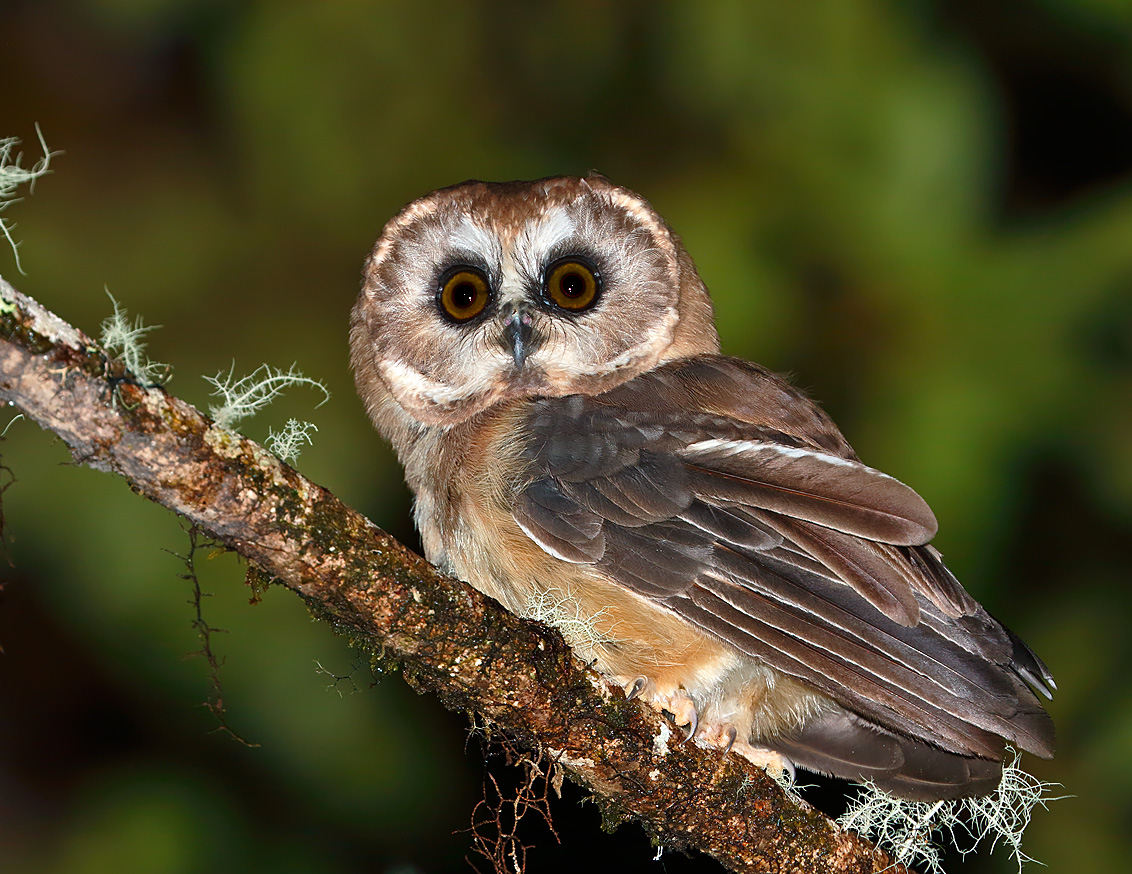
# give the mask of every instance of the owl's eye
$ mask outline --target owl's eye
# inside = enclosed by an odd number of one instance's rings
[[[441,279],[438,291],[437,301],[442,314],[451,320],[461,324],[481,315],[491,298],[491,290],[486,277],[477,267],[461,266],[448,271]]]
[[[583,261],[573,257],[561,259],[550,265],[546,272],[544,291],[547,301],[560,309],[570,312],[582,312],[595,304],[601,292],[601,276],[595,268]]]

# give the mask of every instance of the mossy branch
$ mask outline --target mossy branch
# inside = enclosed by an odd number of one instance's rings
[[[490,725],[557,764],[592,791],[608,822],[639,821],[659,846],[704,851],[734,871],[867,872],[894,870],[888,857],[783,790],[747,761],[684,743],[659,743],[674,727],[639,702],[630,702],[575,660],[557,632],[537,623],[522,621],[467,585],[447,577],[254,442],[213,423],[193,407],[130,373],[97,343],[0,279],[0,396],[64,440],[77,462],[125,477],[134,490],[172,510],[238,552],[262,572],[301,595],[315,612],[356,644],[401,664],[407,682],[437,694],[449,708],[478,712]]]

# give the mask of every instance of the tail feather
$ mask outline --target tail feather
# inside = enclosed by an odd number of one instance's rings
[[[887,731],[847,711],[838,709],[825,712],[809,721],[800,730],[761,742],[791,759],[799,767],[860,782],[869,781],[896,796],[917,801],[931,801],[985,795],[993,792],[1001,779],[1002,762],[982,758],[965,756],[943,750],[921,741]]]

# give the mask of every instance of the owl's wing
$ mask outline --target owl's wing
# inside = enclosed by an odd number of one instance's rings
[[[871,723],[962,754],[1001,760],[1004,740],[1043,757],[1052,755],[1053,726],[1029,685],[1048,695],[1053,680],[1039,658],[973,600],[926,542],[935,534],[935,519],[924,501],[907,486],[859,462],[828,417],[788,384],[753,364],[717,356],[702,356],[668,364],[601,395],[545,399],[534,402],[526,419],[528,482],[517,496],[513,514],[521,527],[542,549],[568,562],[588,563],[636,593],[657,601],[744,652],[819,689]]]

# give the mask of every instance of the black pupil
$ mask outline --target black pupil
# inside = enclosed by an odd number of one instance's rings
[[[570,298],[576,298],[582,295],[586,289],[586,283],[584,277],[575,272],[570,272],[562,276],[560,282],[560,288],[563,295]]]
[[[470,307],[474,303],[477,293],[475,285],[467,280],[456,285],[452,292],[452,299],[454,304],[457,308],[464,309]]]

